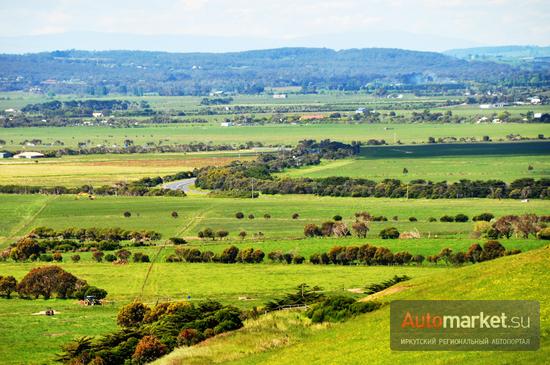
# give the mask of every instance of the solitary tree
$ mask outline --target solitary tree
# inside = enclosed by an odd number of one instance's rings
[[[17,286],[17,282],[15,278],[12,276],[0,276],[0,296],[2,296],[8,299],[12,298],[11,297],[11,293],[16,291]]]
[[[131,212],[127,211],[126,211],[123,213],[124,217],[128,218],[131,217]]]
[[[101,262],[103,260],[104,254],[102,251],[94,251],[92,255],[93,259],[97,262]]]
[[[178,218],[178,213],[175,211],[174,210],[171,214],[172,217],[174,218]]]

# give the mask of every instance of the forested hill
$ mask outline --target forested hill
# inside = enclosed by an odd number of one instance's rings
[[[512,66],[487,62],[472,62],[437,53],[378,48],[345,50],[337,51],[319,48],[282,48],[277,49],[228,53],[177,53],[130,51],[108,51],[96,52],[72,50],[20,55],[0,55],[0,90],[27,90],[32,87],[59,93],[79,92],[92,94],[121,93],[139,94],[151,92],[167,95],[205,94],[213,90],[218,90],[254,93],[272,86],[301,86],[311,90],[320,88],[358,90],[371,83],[415,85],[424,84],[450,84],[470,81],[504,83],[508,82],[523,83],[532,78],[527,72],[520,72]]]

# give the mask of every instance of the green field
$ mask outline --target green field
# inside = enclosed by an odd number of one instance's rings
[[[389,305],[374,312],[360,316],[341,324],[312,325],[297,313],[278,314],[247,323],[243,329],[192,347],[178,349],[154,364],[176,365],[181,364],[279,364],[283,363],[304,364],[325,364],[329,363],[352,364],[399,364],[422,363],[455,364],[545,364],[550,355],[550,295],[547,289],[547,283],[550,278],[548,270],[550,263],[550,247],[519,255],[453,270],[452,273],[433,270],[429,276],[417,278],[402,284],[378,299],[385,303],[395,300],[423,300],[427,299],[450,300],[506,300],[521,299],[539,301],[541,310],[541,348],[537,351],[516,352],[512,351],[495,352],[449,351],[433,352],[429,351],[407,352],[391,351],[389,344]]]
[[[343,267],[337,266],[323,267],[311,265],[176,264],[160,263],[154,265],[144,285],[149,265],[145,264],[114,265],[106,263],[99,264],[87,263],[63,263],[63,268],[94,285],[104,288],[109,292],[109,304],[98,307],[82,307],[74,300],[45,300],[0,299],[0,320],[2,324],[0,335],[0,364],[34,364],[51,363],[60,346],[77,336],[105,334],[115,329],[117,311],[123,305],[137,298],[152,305],[158,301],[185,300],[189,294],[192,301],[212,299],[246,308],[261,305],[269,299],[275,298],[304,282],[321,286],[328,292],[334,293],[388,279],[397,274],[418,277],[426,276],[433,272],[446,272],[450,270],[445,268],[385,267]],[[19,280],[30,268],[39,264],[0,263],[0,275],[14,275]],[[62,313],[53,317],[31,315],[52,307]],[[238,300],[245,295],[251,300]]]
[[[494,140],[504,139],[508,134],[519,134],[524,137],[535,138],[540,134],[550,136],[550,124],[440,124],[420,123],[418,124],[396,124],[389,128],[387,124],[320,124],[298,125],[275,125],[222,127],[216,124],[194,126],[179,124],[166,126],[162,125],[127,128],[92,127],[72,127],[60,128],[52,127],[8,128],[2,129],[0,138],[8,142],[4,148],[18,150],[24,149],[21,144],[24,140],[41,139],[43,144],[50,144],[58,140],[63,141],[66,147],[75,148],[79,142],[90,141],[90,145],[122,145],[125,139],[132,139],[136,145],[143,145],[148,142],[157,142],[161,139],[165,145],[179,143],[201,142],[219,144],[224,143],[239,144],[248,141],[260,142],[271,145],[294,145],[299,141],[305,139],[328,139],[345,142],[357,141],[366,141],[370,139],[383,139],[390,143],[398,141],[405,143],[420,143],[428,141],[428,137],[441,138],[447,137],[466,138],[474,137],[478,140],[487,135]],[[51,147],[25,147],[26,150],[47,149]]]
[[[279,175],[283,176],[317,178],[336,176],[346,176],[358,178],[366,178],[378,181],[389,178],[405,181],[420,179],[431,181],[447,181],[454,182],[462,179],[479,180],[486,180],[497,179],[509,182],[521,178],[529,177],[537,179],[550,177],[550,142],[530,142],[526,143],[459,144],[444,144],[372,147],[364,147],[360,156],[350,159],[329,161],[324,159],[320,165],[289,170]],[[403,173],[406,167],[408,173]],[[533,169],[529,170],[530,165]]]
[[[536,199],[526,203],[515,200],[464,199],[446,200],[370,198],[339,198],[296,195],[273,196],[265,195],[258,199],[209,198],[202,196],[190,196],[182,198],[160,197],[99,197],[95,200],[76,200],[75,196],[13,195],[0,195],[0,217],[7,217],[0,222],[0,238],[14,237],[28,233],[33,227],[46,226],[58,229],[70,227],[120,227],[132,230],[148,229],[160,232],[164,237],[179,236],[194,239],[198,231],[207,227],[228,230],[232,239],[236,239],[239,231],[246,230],[251,238],[253,233],[263,232],[266,240],[302,238],[304,225],[308,223],[322,223],[339,213],[349,224],[355,212],[368,211],[375,215],[385,215],[390,221],[386,222],[373,222],[369,238],[374,238],[380,229],[393,225],[402,231],[418,229],[424,238],[468,238],[472,228],[472,223],[430,223],[427,218],[466,213],[470,216],[488,211],[497,216],[527,213],[548,214],[548,202]],[[236,220],[235,215],[238,211],[255,215],[255,219]],[[180,214],[176,220],[170,216],[171,211],[176,211]],[[123,215],[123,211],[131,211],[132,217],[126,219]],[[294,213],[300,214],[300,218],[295,220],[290,217]],[[416,217],[419,222],[408,222],[410,216]],[[262,218],[265,213],[271,214],[271,219]],[[396,222],[390,220],[395,216],[400,219]]]

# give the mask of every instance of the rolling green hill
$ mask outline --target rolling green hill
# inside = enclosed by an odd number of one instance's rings
[[[515,256],[506,257],[493,261],[456,269],[453,274],[433,272],[429,277],[417,278],[392,288],[393,293],[378,299],[386,303],[396,299],[407,300],[435,299],[454,300],[462,299],[477,300],[499,300],[514,299],[539,300],[541,310],[541,348],[535,352],[391,352],[389,347],[389,305],[369,314],[363,315],[342,324],[312,325],[297,312],[279,313],[248,322],[244,328],[236,332],[217,337],[194,347],[178,349],[155,364],[214,364],[218,363],[245,364],[366,364],[418,364],[422,363],[449,364],[463,363],[474,364],[542,364],[550,357],[550,294],[547,289],[550,274],[548,270],[550,263],[550,246]]]

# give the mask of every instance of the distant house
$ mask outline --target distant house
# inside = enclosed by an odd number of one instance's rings
[[[221,125],[219,126],[226,127],[230,127],[234,125],[233,122],[223,122],[219,124]]]
[[[45,156],[44,154],[37,152],[23,152],[13,156],[13,158],[18,159],[25,158],[29,159],[44,158]]]
[[[533,97],[529,99],[530,103],[534,105],[542,104],[541,103],[541,99],[538,97]]]
[[[103,117],[103,113],[101,112],[93,112],[92,115],[94,118],[99,118]]]
[[[287,95],[285,94],[273,94],[273,99],[286,99],[287,97]]]
[[[480,104],[479,107],[481,109],[490,109],[492,108],[492,104]]]
[[[13,157],[12,156],[13,154],[7,151],[3,151],[2,153],[0,150],[0,159],[5,158]]]
[[[541,119],[542,117],[542,113],[534,113],[533,117],[535,118],[533,119]]]

